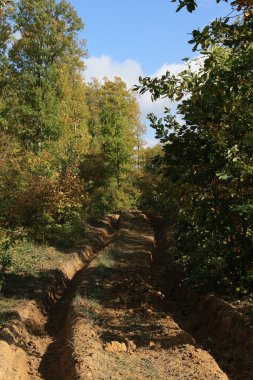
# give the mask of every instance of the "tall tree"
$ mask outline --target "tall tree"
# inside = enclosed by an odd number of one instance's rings
[[[119,77],[113,81],[106,79],[103,84],[96,81],[88,85],[87,90],[87,103],[90,110],[90,117],[88,121],[89,129],[91,137],[91,143],[90,160],[92,156],[93,164],[97,166],[97,170],[92,170],[94,179],[91,183],[91,188],[96,188],[99,182],[100,190],[104,192],[102,198],[107,206],[114,207],[126,206],[128,201],[131,206],[130,198],[134,193],[134,187],[129,177],[136,166],[136,148],[141,146],[141,136],[143,132],[143,127],[140,121],[140,110],[136,99],[132,92],[126,89],[126,85]],[[85,168],[87,177],[87,166]]]
[[[163,144],[164,156],[161,160],[160,168],[163,173],[163,180],[169,192],[162,188],[161,211],[166,214],[171,210],[170,205],[174,204],[174,217],[177,227],[175,236],[176,256],[185,266],[192,281],[213,290],[239,292],[243,293],[252,286],[253,214],[252,196],[253,178],[252,146],[253,124],[252,60],[253,54],[253,19],[246,17],[243,12],[239,21],[233,24],[224,23],[220,29],[221,22],[215,21],[201,32],[194,31],[192,43],[201,48],[202,58],[197,72],[193,72],[189,67],[177,76],[167,73],[159,79],[143,78],[139,89],[143,93],[149,89],[155,99],[164,96],[179,102],[177,112],[181,115],[182,123],[177,121],[176,117],[166,110],[167,114],[163,121],[150,114],[151,123],[156,130],[156,134]]]
[[[1,61],[0,84],[1,151],[6,153],[1,156],[0,184],[1,194],[0,222],[7,226],[24,226],[38,239],[50,238],[58,239],[64,231],[73,231],[74,226],[83,221],[86,207],[86,196],[84,187],[79,176],[79,164],[82,156],[87,153],[89,145],[89,135],[86,123],[87,109],[85,102],[85,87],[82,74],[84,66],[82,58],[85,53],[83,45],[78,39],[78,32],[84,25],[70,4],[64,0],[38,0],[32,1],[21,0],[12,2],[12,6],[5,8],[1,21],[0,46]]]
[[[7,58],[8,44],[9,44],[11,40],[12,30],[9,20],[9,14],[5,9],[1,9],[0,12],[0,32],[1,30],[0,37],[0,119],[1,129],[3,129],[3,123],[4,121],[2,117],[2,111],[4,104],[5,95],[4,91],[7,83],[8,77],[8,56]]]
[[[17,136],[27,146],[37,151],[46,140],[59,138],[62,126],[59,116],[63,96],[62,69],[66,70],[67,76],[71,69],[73,73],[77,73],[81,70],[83,65],[81,59],[84,53],[78,41],[78,33],[84,25],[73,8],[66,0],[57,1],[53,0],[19,0],[15,5],[11,15],[12,34],[18,36],[8,51],[8,57],[10,69],[8,83],[6,90],[8,93],[6,105],[4,112],[8,125],[9,132]],[[72,80],[68,83],[71,87]]]

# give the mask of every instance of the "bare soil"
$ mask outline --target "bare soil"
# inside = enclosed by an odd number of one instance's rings
[[[156,247],[153,255],[152,276],[152,281],[156,288],[164,293],[164,308],[184,330],[191,334],[200,345],[212,354],[222,370],[226,373],[231,380],[253,380],[253,363],[252,359],[253,347],[253,327],[251,315],[252,309],[252,304],[248,299],[242,302],[229,303],[213,294],[205,294],[194,288],[191,288],[185,281],[185,275],[181,267],[174,262],[172,253],[170,253],[172,244],[170,236],[173,232],[171,228],[164,227],[159,218],[153,218],[152,223],[155,230],[156,240]]]
[[[2,299],[0,303],[1,310],[0,329],[0,380],[52,379],[56,380],[64,378],[60,375],[59,359],[61,344],[65,345],[65,328],[64,323],[69,304],[74,295],[81,269],[91,261],[101,249],[111,242],[117,232],[119,215],[115,214],[107,217],[96,226],[90,226],[89,231],[79,245],[74,247],[69,253],[65,252],[58,263],[59,255],[50,262],[35,278],[28,273],[15,273],[15,279],[8,277],[7,292],[10,296]]]
[[[63,277],[58,277],[47,292],[46,302],[41,302],[44,289],[40,289],[42,293],[38,299],[22,301],[14,310],[11,322],[3,324],[0,334],[0,380],[90,380],[141,380],[152,379],[217,380],[233,379],[253,380],[249,365],[246,372],[235,371],[236,362],[229,366],[225,363],[231,362],[231,352],[238,353],[235,349],[225,355],[226,345],[222,337],[220,350],[217,335],[211,334],[212,326],[215,330],[221,318],[216,313],[216,306],[208,310],[210,303],[206,302],[207,308],[200,310],[201,317],[191,310],[200,306],[194,294],[191,303],[190,296],[177,299],[177,292],[172,292],[179,284],[177,273],[173,266],[169,272],[161,250],[157,249],[153,230],[146,216],[140,212],[124,212],[120,220],[120,228],[116,234],[109,224],[97,240],[95,245],[100,246],[111,243],[94,255],[92,248],[85,252],[70,257],[62,269]],[[239,326],[235,334],[240,335]],[[33,290],[37,295],[38,289]],[[211,317],[207,316],[210,310]]]
[[[65,379],[119,380],[170,379],[194,379],[198,380],[211,379],[228,379],[219,367],[211,355],[200,347],[190,335],[179,327],[170,315],[164,312],[164,294],[153,287],[151,283],[150,271],[152,262],[152,253],[154,245],[154,234],[145,215],[138,213],[131,213],[123,217],[121,230],[114,243],[94,261],[83,273],[83,278],[78,286],[77,295],[71,303],[69,319],[67,324],[69,333],[68,339],[70,343],[69,352],[73,359],[71,369],[67,357],[61,367],[65,369]]]

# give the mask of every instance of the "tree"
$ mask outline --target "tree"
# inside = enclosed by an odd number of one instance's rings
[[[212,290],[245,293],[252,283],[253,218],[252,191],[253,181],[252,142],[253,128],[252,117],[253,104],[252,59],[253,55],[252,44],[253,33],[252,20],[242,15],[240,20],[233,24],[225,24],[219,29],[216,21],[201,32],[193,33],[192,43],[201,47],[202,60],[196,73],[189,68],[175,76],[168,72],[159,79],[143,78],[139,89],[141,93],[150,90],[154,99],[164,96],[178,102],[177,110],[184,122],[180,123],[167,109],[165,119],[157,119],[153,114],[149,117],[158,137],[163,144],[164,157],[161,161],[160,168],[163,173],[163,181],[170,192],[162,190],[161,204],[164,214],[172,211],[176,227],[175,240],[175,256],[185,266],[189,278],[194,283]],[[170,207],[171,203],[175,205],[174,211]]]
[[[232,0],[234,1],[228,0],[223,0],[225,2],[230,2],[231,6],[239,11],[244,10],[242,11],[246,12],[246,17],[248,17],[248,10],[249,12],[252,7],[252,3],[253,4],[252,0]],[[171,0],[171,2],[179,3],[178,4],[177,12],[181,10],[182,8],[186,7],[189,12],[191,12],[195,11],[198,5],[198,1],[194,0]],[[215,3],[220,3],[222,0],[214,0],[217,2]]]
[[[1,22],[0,46],[1,62],[0,85],[1,147],[0,187],[1,191],[0,224],[6,228],[28,228],[29,234],[38,240],[59,241],[67,231],[70,236],[85,219],[87,207],[87,195],[79,175],[79,166],[81,158],[86,154],[89,146],[89,135],[86,121],[88,113],[85,101],[85,87],[82,74],[84,66],[81,58],[85,53],[78,39],[78,31],[84,26],[74,10],[67,1],[41,0],[32,1],[21,0],[13,3],[13,6],[5,9]]]
[[[106,79],[103,84],[95,81],[87,86],[87,102],[90,112],[90,117],[88,120],[89,131],[91,136],[90,151],[87,157],[88,162],[84,160],[83,169],[83,175],[88,181],[90,185],[90,192],[93,193],[94,203],[103,210],[129,206],[133,205],[136,191],[130,178],[136,166],[136,152],[137,146],[141,147],[141,136],[143,132],[143,127],[140,121],[140,113],[138,104],[132,92],[127,90],[126,85],[119,77],[113,81]]]
[[[27,146],[36,151],[41,148],[42,144],[48,140],[60,138],[62,126],[59,116],[63,100],[63,81],[62,70],[66,72],[68,78],[70,70],[75,75],[83,68],[81,57],[85,54],[78,41],[78,33],[84,25],[70,4],[64,0],[57,2],[53,0],[20,0],[15,5],[11,15],[12,33],[19,35],[8,50],[9,71],[5,91],[7,98],[3,114],[5,118],[9,133],[16,136]],[[68,85],[71,87],[73,82],[69,81]]]
[[[164,193],[166,184],[162,175],[161,162],[163,154],[162,147],[159,143],[153,147],[147,147],[142,149],[140,162],[139,173],[137,179],[139,188],[141,192],[140,203],[140,209],[151,211],[159,215],[163,207],[161,198],[165,199],[164,198]]]
[[[222,44],[225,46],[232,47],[239,46],[241,42],[244,42],[252,40],[251,30],[253,23],[253,0],[234,0],[236,1],[222,0],[231,4],[231,12],[223,17],[216,19],[204,28],[202,31],[198,30],[193,30],[192,34],[193,38],[188,42],[195,44],[192,51],[196,51],[200,46],[200,49],[208,49],[214,44]],[[197,6],[197,1],[193,0],[172,0],[172,2],[179,2],[178,11],[185,7],[191,12],[195,10]],[[216,0],[217,4],[221,2],[221,0]],[[233,21],[237,18],[236,22]]]
[[[0,15],[0,31],[1,29],[0,38],[0,121],[2,128],[3,126],[2,112],[1,112],[4,105],[4,99],[5,97],[4,90],[6,86],[6,82],[8,77],[8,57],[7,59],[8,44],[10,43],[12,31],[11,26],[8,19],[8,13],[3,11]]]
[[[140,111],[135,97],[122,80],[117,77],[114,81],[106,80],[102,83],[95,81],[88,85],[84,83],[83,74],[84,65],[82,59],[85,54],[82,43],[78,39],[78,33],[84,25],[70,4],[65,0],[19,0],[12,2],[12,6],[4,8],[3,16],[0,20],[2,29],[0,35],[1,70],[0,75],[0,121],[1,125],[0,138],[0,228],[13,230],[17,228],[25,229],[30,237],[39,241],[48,241],[52,243],[71,243],[73,238],[83,231],[83,224],[87,218],[101,217],[104,212],[123,207],[130,208],[136,205],[139,191],[134,180],[137,169],[142,143],[143,127],[140,122]]]

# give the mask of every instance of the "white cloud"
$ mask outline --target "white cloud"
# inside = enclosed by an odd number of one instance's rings
[[[137,98],[139,102],[142,115],[142,117],[143,123],[146,119],[146,115],[150,113],[154,114],[158,117],[162,117],[164,113],[164,109],[165,107],[169,108],[171,107],[173,103],[169,100],[166,98],[161,98],[155,101],[152,101],[150,92],[146,92],[146,93],[142,95],[138,95]]]
[[[105,55],[101,55],[100,57],[91,57],[86,60],[86,64],[87,68],[86,67],[85,77],[88,82],[93,78],[97,78],[99,80],[103,80],[104,77],[107,77],[109,79],[114,79],[115,75],[121,77],[123,81],[125,81],[128,87],[131,88],[134,84],[138,83],[138,79],[143,73],[141,67],[139,63],[133,60],[129,59],[122,62],[117,62],[112,60],[109,56]]]
[[[129,59],[122,62],[113,61],[108,55],[102,55],[99,57],[91,57],[86,60],[86,66],[85,77],[86,81],[91,81],[93,77],[101,81],[105,76],[109,79],[114,79],[115,76],[120,76],[130,89],[134,84],[138,84],[139,76],[145,76],[140,64],[134,60]],[[154,113],[160,118],[163,114],[164,107],[170,107],[172,103],[166,99],[160,99],[154,102],[151,101],[151,96],[148,92],[143,95],[137,97],[140,105],[143,121],[145,120],[148,113]],[[149,76],[155,77],[163,75],[166,71],[170,71],[173,74],[179,73],[187,66],[184,64],[171,64],[165,63],[152,74]]]
[[[157,69],[156,71],[152,76],[156,77],[160,77],[166,73],[166,71],[170,71],[170,73],[174,75],[177,74],[182,71],[186,68],[186,64],[185,63],[181,64],[170,64],[166,63],[162,65],[161,68]]]
[[[92,78],[96,78],[101,81],[106,77],[109,79],[113,80],[115,76],[121,77],[124,82],[126,83],[128,88],[132,88],[134,85],[139,83],[139,77],[142,76],[142,77],[146,76],[141,66],[137,61],[130,59],[120,62],[113,61],[108,55],[102,55],[99,57],[91,57],[86,60],[85,80],[89,82]],[[173,103],[166,98],[161,98],[154,102],[152,102],[150,93],[146,92],[145,94],[137,96],[140,106],[142,117],[142,122],[148,124],[145,116],[149,113],[154,113],[158,118],[163,117],[165,107],[175,109],[175,103]],[[176,74],[188,67],[186,63],[179,64],[173,63],[171,64],[165,63],[149,76],[152,77],[161,77],[166,71],[170,71],[172,74]],[[154,137],[154,133],[148,126],[146,139],[148,147],[156,144],[157,142]],[[198,61],[191,61],[191,66],[193,70],[198,70],[199,66]],[[204,61],[200,57],[199,62]]]
[[[151,148],[155,146],[159,143],[159,139],[158,141],[155,137],[153,138],[147,138],[146,137],[144,146],[147,147],[151,147]]]

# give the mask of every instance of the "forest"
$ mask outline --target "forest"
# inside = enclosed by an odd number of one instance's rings
[[[173,256],[185,269],[187,280],[195,286],[231,297],[238,297],[252,292],[253,280],[253,252],[252,248],[253,228],[253,176],[253,158],[252,154],[253,128],[253,1],[231,1],[231,12],[226,17],[213,21],[202,30],[193,30],[190,43],[199,56],[194,60],[198,70],[192,68],[193,62],[185,59],[189,67],[176,76],[167,72],[160,78],[140,78],[140,84],[135,87],[141,93],[150,91],[154,100],[164,96],[177,103],[177,115],[171,114],[170,109],[165,109],[165,117],[161,120],[151,113],[148,117],[162,146],[162,153],[153,158],[152,165],[146,166],[148,185],[144,186],[142,201],[147,208],[151,207],[163,215],[168,224],[174,225],[173,248]],[[179,10],[185,7],[192,13],[198,5],[194,0],[176,1]]]
[[[187,281],[197,287],[233,297],[239,297],[252,293],[253,275],[253,92],[253,0],[225,1],[231,4],[231,14],[212,22],[201,30],[193,30],[190,42],[198,56],[194,61],[185,58],[188,67],[176,76],[167,71],[161,78],[140,78],[133,91],[120,79],[87,82],[85,78],[85,60],[87,56],[85,41],[80,41],[78,36],[84,25],[74,8],[65,0],[1,1],[0,37],[0,286],[4,287],[5,275],[15,267],[15,257],[30,247],[46,246],[69,247],[79,240],[88,222],[101,219],[105,214],[118,210],[140,210],[162,216],[167,226],[173,226],[173,257],[185,270]],[[149,113],[150,124],[155,130],[158,144],[153,148],[146,148],[144,140],[145,127],[141,122],[140,111],[136,95],[150,91],[151,99],[167,98],[177,105],[176,115],[166,108],[163,120]],[[174,0],[178,10],[194,12],[199,2],[192,0]]]
[[[79,36],[92,36],[70,0],[0,0],[0,380],[253,380],[253,36],[253,0],[204,0],[155,0],[135,2],[132,17],[141,13],[140,32],[144,21],[150,29],[162,21],[155,19],[154,9],[159,8],[158,14],[162,17],[164,1],[172,11],[171,22],[182,28],[178,20],[195,19],[199,9],[226,9],[227,15],[214,19],[207,15],[208,25],[192,30],[189,43],[191,58],[182,57],[183,64],[163,65],[172,69],[149,77],[136,60],[127,60],[133,78],[134,65],[139,70],[134,87],[119,76],[101,79],[89,76],[89,41],[83,41]],[[91,2],[77,2],[78,9],[93,7],[92,20],[99,34],[104,33],[95,0]],[[109,26],[108,18],[117,7],[117,12],[127,9],[124,2],[98,0],[100,5],[108,7],[110,13],[104,15],[105,7],[100,12]],[[155,53],[144,32],[150,55],[157,56],[161,47],[166,50],[168,41],[164,38]],[[145,140],[146,127],[155,133],[155,145],[151,146]],[[143,102],[149,96],[148,122],[143,122]],[[172,32],[171,36],[181,54],[181,46]],[[123,14],[129,32],[133,25]],[[167,104],[161,115],[158,110],[161,104]],[[135,42],[129,39],[131,52]],[[119,16],[115,25],[120,29]]]
[[[100,218],[107,212],[121,208],[132,208],[136,206],[140,193],[135,183],[135,179],[139,170],[138,165],[144,127],[140,121],[140,112],[136,98],[120,78],[102,83],[95,80],[89,83],[85,82],[85,61],[86,53],[84,41],[79,41],[78,33],[84,26],[73,7],[66,1],[44,0],[32,2],[24,0],[2,6],[0,45],[0,89],[1,136],[0,141],[0,205],[1,235],[1,275],[11,264],[10,248],[26,240],[41,244],[68,245],[78,238],[87,220]]]

